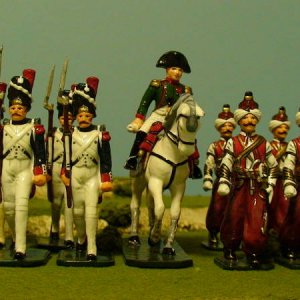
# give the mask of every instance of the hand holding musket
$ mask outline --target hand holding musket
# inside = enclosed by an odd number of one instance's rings
[[[47,189],[48,201],[53,202],[54,195],[53,194],[52,178],[53,156],[53,121],[54,109],[54,105],[49,103],[49,100],[51,93],[53,82],[54,76],[55,66],[53,66],[52,70],[51,70],[45,97],[44,99],[44,103],[43,107],[48,111],[48,126],[46,144],[47,158],[47,162],[46,166],[47,170]]]
[[[67,70],[68,68],[68,60],[65,60],[60,78],[60,82],[58,94],[57,101],[63,105],[63,113],[64,121],[63,132],[64,154],[64,171],[62,175],[62,180],[65,185],[66,189],[67,199],[67,203],[68,209],[72,207],[72,199],[71,176],[71,141],[72,133],[69,124],[68,120],[69,114],[69,99],[62,96],[65,84]]]

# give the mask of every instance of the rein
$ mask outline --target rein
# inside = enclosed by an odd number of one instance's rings
[[[188,142],[181,139],[179,134],[178,123],[177,125],[177,131],[178,135],[177,135],[173,133],[169,130],[164,129],[166,135],[170,140],[173,143],[177,146],[178,146],[179,142],[186,145],[195,145],[195,142]],[[178,120],[180,117],[187,118],[187,117],[183,115],[179,115],[176,120]]]
[[[150,155],[152,155],[162,160],[168,164],[171,165],[172,169],[172,172],[168,183],[164,188],[164,189],[168,189],[172,183],[175,177],[176,172],[176,168],[179,166],[186,164],[188,161],[188,159],[185,160],[181,162],[177,163],[172,162],[172,161],[167,159],[159,154],[155,153],[156,152],[151,152]]]

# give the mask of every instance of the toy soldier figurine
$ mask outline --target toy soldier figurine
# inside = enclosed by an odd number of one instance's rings
[[[13,245],[15,242],[15,251],[14,258],[18,260],[23,260],[26,256],[26,234],[28,214],[28,201],[32,189],[32,185],[43,186],[46,182],[46,168],[45,164],[46,160],[45,153],[44,134],[45,130],[38,119],[30,119],[26,117],[31,108],[32,96],[32,89],[35,77],[35,71],[31,69],[25,69],[22,76],[15,76],[10,80],[8,91],[10,122],[4,126],[3,139],[3,151],[2,184],[5,214],[6,219],[13,235]]]
[[[163,123],[171,108],[178,99],[181,94],[186,93],[192,94],[191,88],[180,83],[183,72],[190,73],[191,71],[189,64],[185,56],[181,53],[177,51],[169,51],[160,57],[156,65],[158,67],[166,69],[166,78],[163,80],[152,80],[141,101],[134,120],[127,126],[128,131],[136,134],[135,140],[131,150],[130,155],[124,167],[129,170],[136,170],[138,162],[139,153],[141,143],[143,142],[149,132],[150,132],[150,136],[144,144],[142,150],[149,152],[152,150],[158,134],[163,128]],[[199,155],[197,149],[194,154],[190,157],[190,165],[191,173],[190,177],[195,178],[202,178],[201,170],[197,167]],[[147,120],[145,120],[148,109],[153,101],[155,101],[155,108]]]
[[[273,268],[273,265],[265,263],[262,259],[266,248],[268,239],[267,232],[267,209],[268,195],[272,198],[272,192],[276,182],[277,162],[272,153],[272,149],[269,143],[261,136],[255,132],[257,124],[261,117],[261,112],[258,108],[258,104],[254,101],[252,92],[246,92],[243,101],[239,104],[239,108],[234,113],[234,118],[241,129],[239,135],[235,136],[228,140],[225,150],[225,155],[221,163],[218,193],[223,196],[230,195],[230,201],[227,206],[221,228],[221,237],[224,247],[224,260],[225,268],[229,266],[235,267],[238,263],[236,252],[239,248],[242,241],[243,250],[247,257],[247,268],[252,269],[260,269]]]
[[[78,238],[76,249],[78,253],[83,252],[87,249],[87,261],[97,261],[96,233],[98,222],[98,199],[101,194],[112,190],[111,159],[110,142],[110,136],[108,132],[93,124],[92,121],[96,116],[96,112],[95,99],[97,92],[99,80],[97,77],[90,77],[86,79],[86,83],[80,83],[76,85],[73,95],[74,114],[78,123],[72,134],[71,161],[72,168],[71,173],[71,180],[73,200],[73,216]],[[67,187],[70,183],[64,169],[62,171],[62,178]]]
[[[218,117],[215,121],[215,127],[220,134],[220,139],[210,144],[207,153],[207,158],[204,167],[204,173],[203,188],[205,191],[212,190],[210,203],[206,217],[206,227],[209,233],[208,243],[203,243],[204,246],[210,249],[218,249],[219,240],[218,236],[226,207],[229,200],[229,196],[220,196],[217,192],[218,184],[220,173],[220,164],[224,155],[224,151],[227,140],[232,137],[232,133],[236,126],[233,113],[230,110],[230,105],[224,104],[222,112],[218,114]],[[213,182],[213,173],[215,171],[216,178]]]
[[[269,209],[269,228],[278,236],[281,227],[285,219],[287,213],[288,207],[288,202],[284,194],[282,172],[284,162],[286,155],[287,142],[285,140],[291,125],[286,114],[285,108],[282,106],[277,114],[273,116],[269,124],[269,129],[273,135],[273,139],[270,143],[272,147],[272,152],[277,160],[280,173],[277,180],[276,185],[274,188],[273,198],[270,204]]]
[[[288,212],[284,223],[282,226],[279,238],[280,242],[281,250],[283,257],[290,261],[291,265],[297,258],[297,255],[299,255],[300,249],[300,180],[300,136],[287,143],[286,158],[284,164],[283,172],[284,178],[284,195],[289,199],[289,203]],[[300,128],[300,108],[296,115],[296,123]],[[298,261],[298,269],[300,268],[300,264]]]
[[[60,176],[61,172],[62,164],[64,156],[63,133],[64,121],[63,108],[63,104],[58,102],[57,104],[58,118],[60,126],[59,128],[53,128],[52,134],[53,146],[53,156],[51,160],[52,162],[52,189],[53,199],[51,199],[51,220],[50,241],[54,242],[59,240],[60,217],[61,213],[62,204],[64,201],[64,209],[65,231],[65,239],[64,243],[67,248],[71,248],[74,246],[73,237],[73,213],[72,208],[68,208],[66,198],[66,193],[65,186],[62,181]],[[71,129],[74,120],[73,113],[73,109],[71,103],[68,106],[68,125]],[[70,90],[64,90],[62,96],[68,102],[70,102],[69,99]],[[50,152],[52,151],[48,151],[48,156]]]
[[[2,195],[0,195],[0,250],[4,248],[5,244],[5,236],[4,227],[5,223],[4,210]],[[3,103],[5,96],[7,85],[6,83],[2,82],[0,82],[0,107],[1,121],[3,118]],[[3,126],[4,125],[0,124],[0,141],[4,140],[3,139]],[[1,156],[2,156],[3,146],[4,145],[0,145]],[[0,177],[1,179],[2,170],[2,166],[0,166]],[[2,160],[0,160],[0,164],[2,164]]]

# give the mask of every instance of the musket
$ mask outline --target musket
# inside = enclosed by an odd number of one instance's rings
[[[47,193],[48,199],[52,204],[54,198],[53,191],[52,175],[53,163],[53,146],[54,148],[53,137],[54,134],[53,129],[53,121],[54,109],[54,105],[49,103],[49,100],[51,93],[53,82],[55,69],[54,65],[50,73],[48,84],[46,91],[46,95],[44,99],[44,103],[43,106],[48,112],[48,126],[46,144],[47,158],[47,162],[46,166],[47,170],[47,173],[50,177],[49,181],[47,181]]]
[[[68,66],[68,60],[65,60],[61,74],[58,95],[58,102],[60,102],[63,106],[63,116],[64,118],[63,135],[64,151],[65,175],[69,180],[70,178],[70,184],[66,185],[67,207],[71,209],[73,201],[72,198],[71,175],[71,141],[72,135],[71,128],[70,128],[68,120],[69,116],[69,99],[66,99],[62,96],[65,84],[66,77]]]

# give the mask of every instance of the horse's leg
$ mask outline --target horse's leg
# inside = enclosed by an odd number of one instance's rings
[[[170,188],[170,189],[172,200],[171,206],[170,209],[170,215],[171,223],[169,229],[169,231],[166,243],[163,250],[163,254],[171,255],[175,255],[175,251],[173,247],[172,248],[177,229],[178,223],[180,217],[181,209],[181,202],[184,194],[185,188],[185,182],[182,184],[175,184],[177,185]]]
[[[153,228],[155,220],[154,202],[154,200],[152,195],[147,188],[147,198],[148,214],[148,220],[150,232],[152,228]]]
[[[140,244],[140,240],[138,236],[139,217],[140,213],[140,208],[142,196],[143,191],[145,187],[145,181],[143,177],[144,176],[142,176],[138,177],[132,178],[131,187],[132,193],[132,197],[130,205],[131,213],[131,235],[129,239],[129,243],[136,245]]]
[[[148,187],[149,191],[153,198],[154,204],[154,214],[155,216],[153,225],[151,229],[148,242],[152,246],[156,245],[160,243],[162,221],[165,209],[165,208],[162,195],[163,191],[163,183],[160,179],[153,177],[151,177],[148,182]]]

